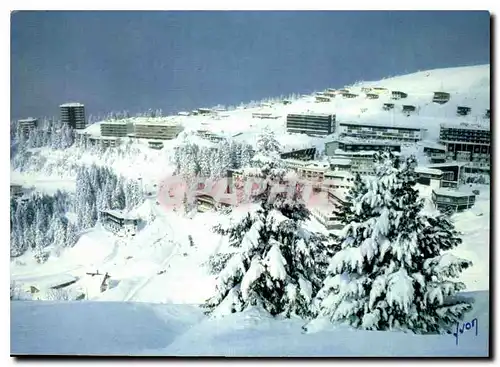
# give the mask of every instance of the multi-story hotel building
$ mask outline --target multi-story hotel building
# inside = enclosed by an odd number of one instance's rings
[[[30,117],[26,119],[24,119],[18,120],[19,127],[22,131],[23,135],[28,136],[30,131],[36,128],[36,127],[38,123],[38,119]]]
[[[480,126],[463,124],[459,125],[454,125],[442,124],[440,127],[440,142],[446,146],[446,155],[448,159],[467,163],[465,167],[465,172],[474,172],[489,171],[490,167],[491,148],[490,147],[491,134],[489,126]]]
[[[331,114],[288,114],[286,124],[287,132],[292,133],[300,133],[310,135],[319,135],[324,136],[332,134],[335,132],[336,116]]]
[[[167,140],[175,139],[178,135],[183,129],[182,126],[174,122],[170,121],[154,119],[148,119],[135,122],[135,137],[138,138],[148,139]]]
[[[385,124],[387,125],[372,123],[344,122],[339,122],[339,135],[342,137],[349,136],[364,139],[375,139],[392,140],[412,142],[416,142],[422,140],[422,129],[417,127],[413,127]]]
[[[85,109],[83,104],[79,103],[68,103],[60,105],[61,121],[67,124],[71,127],[75,129],[83,129],[86,127],[85,114]]]
[[[401,152],[401,144],[394,142],[368,141],[364,141],[352,139],[337,139],[330,142],[325,143],[325,155],[330,156],[334,156],[337,150],[341,150],[343,152],[353,152],[374,151],[378,151],[386,149],[397,152]]]
[[[134,132],[134,127],[133,123],[129,120],[119,120],[117,121],[104,121],[100,123],[100,128],[101,136],[106,137],[126,137]]]

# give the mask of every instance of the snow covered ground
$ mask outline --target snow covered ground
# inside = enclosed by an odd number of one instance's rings
[[[42,302],[20,301],[12,302],[11,319],[11,354],[50,354],[184,356],[329,356],[349,357],[370,356],[487,356],[489,327],[488,292],[477,292],[471,294],[476,300],[474,308],[466,317],[466,322],[477,319],[477,336],[474,329],[467,330],[457,338],[453,334],[425,336],[395,332],[358,331],[330,326],[317,332],[303,333],[302,328],[305,322],[298,319],[274,319],[256,309],[251,309],[239,314],[233,314],[221,319],[208,318],[195,306],[190,305],[102,302]]]
[[[78,280],[67,289],[82,292],[91,300],[104,302],[62,303],[13,302],[11,332],[13,353],[68,353],[169,354],[182,355],[194,353],[193,344],[197,354],[254,355],[379,355],[388,351],[400,355],[485,355],[486,347],[488,311],[485,305],[489,289],[490,201],[489,186],[477,186],[481,192],[473,209],[452,216],[457,229],[462,232],[463,243],[453,253],[473,262],[474,266],[461,274],[468,291],[482,291],[476,293],[480,299],[471,317],[480,317],[481,332],[476,338],[467,333],[462,336],[464,343],[457,347],[452,336],[423,337],[386,333],[382,339],[376,332],[367,333],[326,330],[313,334],[301,334],[299,320],[271,320],[252,311],[242,315],[233,315],[223,320],[207,320],[193,304],[200,304],[214,293],[215,277],[209,274],[206,263],[211,255],[226,249],[227,241],[210,230],[213,226],[241,216],[246,211],[235,209],[231,215],[199,213],[190,218],[156,204],[156,198],[148,199],[136,212],[147,222],[134,239],[123,239],[113,236],[98,225],[82,235],[74,247],[51,257],[44,265],[37,264],[29,252],[11,263],[11,279],[25,289],[34,286],[42,290],[71,278]],[[338,97],[329,103],[315,103],[313,97],[304,97],[288,105],[276,103],[272,107],[240,109],[226,112],[227,116],[219,119],[197,116],[177,117],[187,130],[206,129],[230,135],[241,134],[234,138],[254,144],[256,137],[263,126],[270,126],[286,149],[316,146],[321,150],[330,138],[314,138],[298,134],[287,134],[285,127],[286,113],[313,111],[319,113],[335,113],[338,121],[365,120],[423,126],[428,129],[426,139],[436,142],[441,121],[461,121],[484,122],[481,117],[489,106],[490,65],[481,66],[434,70],[371,82],[361,83],[349,88],[360,96],[349,101]],[[11,182],[35,187],[39,191],[50,193],[60,190],[75,191],[74,165],[95,163],[112,167],[115,171],[128,177],[140,177],[147,192],[172,173],[170,160],[174,146],[180,143],[180,138],[165,142],[165,148],[159,151],[148,148],[147,143],[133,142],[130,154],[125,154],[123,148],[111,149],[101,155],[74,147],[65,150],[39,149],[34,153],[38,158],[27,172],[11,171]],[[390,95],[383,95],[377,100],[368,100],[360,92],[362,86],[379,86],[408,93],[408,99],[394,102],[398,105],[415,104],[420,107],[417,116],[407,117],[398,112],[386,112],[381,109],[382,104],[390,100]],[[102,294],[86,273],[98,271],[111,274],[112,285]],[[451,101],[440,106],[431,102],[433,91],[450,91]],[[270,111],[282,117],[274,120],[252,119],[252,112]],[[455,117],[456,107],[462,104],[472,107],[472,115],[464,118]],[[324,230],[313,218],[307,227]],[[421,188],[421,195],[430,201],[429,188]],[[78,318],[71,318],[65,314],[79,314]],[[192,236],[194,247],[190,243],[188,235]]]

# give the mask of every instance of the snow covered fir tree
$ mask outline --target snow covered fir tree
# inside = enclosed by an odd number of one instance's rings
[[[273,192],[274,184],[285,184],[286,171],[279,162],[280,147],[272,131],[266,129],[259,137],[256,153],[249,167],[243,168],[247,177],[257,177],[261,179],[261,190],[253,198],[259,205],[258,209],[249,213],[240,222],[229,228],[215,228],[218,233],[229,236],[230,246],[234,252],[217,257],[218,261],[211,265],[218,271],[216,294],[204,304],[210,314],[222,315],[242,311],[250,307],[260,307],[273,315],[281,315],[287,317],[294,315],[305,318],[311,318],[315,313],[312,302],[320,286],[325,274],[327,259],[331,254],[328,248],[328,238],[308,230],[303,226],[304,221],[309,218],[309,212],[296,189],[295,183],[287,182],[292,192]]]
[[[415,187],[415,157],[400,159],[389,152],[376,153],[376,177],[362,179],[357,177],[355,186],[350,193],[350,204],[340,217],[345,226],[338,239],[341,249],[331,258],[324,284],[317,297],[319,304],[319,318],[326,318],[335,323],[346,324],[359,329],[378,330],[400,330],[423,334],[448,332],[453,324],[462,319],[465,312],[471,309],[470,300],[458,297],[457,292],[465,290],[465,284],[454,280],[463,271],[473,264],[469,261],[458,258],[448,252],[462,242],[448,218],[441,215],[431,216],[422,214],[423,203]]]

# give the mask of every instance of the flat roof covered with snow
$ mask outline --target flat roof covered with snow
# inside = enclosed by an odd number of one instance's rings
[[[130,213],[119,210],[107,209],[109,210],[103,210],[100,212],[105,213],[106,213],[118,218],[121,218],[127,220],[135,220],[140,219],[135,216],[131,215]]]
[[[437,189],[433,189],[433,193],[437,194],[435,195],[454,197],[464,197],[475,196],[475,194],[471,191],[462,189],[460,190],[455,190],[444,188],[441,188]]]
[[[429,168],[427,167],[416,167],[415,170],[416,173],[421,173],[437,175],[442,175],[443,173],[441,170]]]
[[[464,123],[458,124],[447,123],[443,123],[439,126],[446,128],[469,130],[471,130],[490,131],[490,126],[485,124],[471,124],[473,123],[468,124]]]
[[[330,164],[333,165],[349,165],[351,164],[351,160],[346,158],[331,158],[329,161]]]
[[[16,120],[20,123],[25,122],[36,122],[37,120],[37,119],[32,117],[28,117],[28,118]]]
[[[396,142],[388,140],[376,139],[359,139],[359,138],[344,136],[346,137],[339,138],[327,143],[331,143],[336,142],[347,144],[364,145],[376,145],[397,146],[401,146],[401,142]]]
[[[84,104],[77,102],[70,102],[62,104],[61,103],[60,107],[84,107]]]
[[[390,129],[392,128],[396,129],[417,130],[422,130],[422,128],[421,127],[392,123],[388,122],[372,121],[342,121],[344,122],[339,122],[339,125],[350,125],[364,127],[382,127]]]
[[[347,171],[337,170],[335,171],[331,170],[330,170],[324,174],[332,177],[354,178],[355,176],[351,172]]]

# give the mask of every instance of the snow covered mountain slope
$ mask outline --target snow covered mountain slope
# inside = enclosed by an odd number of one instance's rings
[[[305,356],[433,356],[488,356],[488,307],[489,297],[488,292],[476,292],[471,294],[476,300],[473,310],[466,316],[465,323],[477,319],[477,336],[474,329],[467,330],[457,338],[451,334],[426,336],[393,332],[357,331],[329,326],[319,331],[305,334],[301,328],[305,322],[297,319],[274,319],[253,309],[219,319],[209,319],[195,307],[188,305],[104,302],[11,302],[11,354],[74,354],[184,356]]]
[[[94,271],[109,272],[116,283],[112,289],[90,298],[108,300],[128,300],[151,302],[200,303],[213,291],[213,278],[203,265],[209,256],[224,247],[220,237],[209,230],[212,226],[230,217],[212,213],[197,214],[191,219],[157,205],[154,197],[157,193],[156,185],[172,173],[171,159],[174,149],[186,135],[182,134],[176,139],[165,142],[165,148],[160,151],[148,148],[147,142],[131,142],[114,149],[109,149],[103,154],[73,146],[65,150],[55,150],[47,148],[35,149],[25,171],[11,171],[11,181],[31,185],[44,192],[53,192],[58,189],[74,191],[75,166],[94,163],[111,167],[117,172],[129,177],[140,178],[145,191],[150,191],[153,196],[135,210],[147,223],[134,240],[119,240],[98,226],[82,236],[75,247],[41,265],[24,256],[11,263],[12,279],[23,285],[46,284],[47,277],[68,274],[84,278],[86,272]],[[411,125],[417,123],[429,129],[429,139],[436,140],[440,122],[446,121],[480,120],[485,108],[489,108],[490,65],[475,66],[432,70],[390,78],[375,82],[364,82],[346,87],[360,96],[353,99],[344,99],[338,96],[330,103],[314,103],[314,96],[304,96],[285,105],[279,101],[260,107],[244,108],[223,112],[219,118],[203,116],[179,116],[175,117],[187,130],[205,129],[236,137],[232,139],[253,143],[263,127],[269,126],[275,131],[280,142],[287,148],[315,145],[322,150],[326,138],[285,133],[286,113],[310,111],[336,113],[338,121],[371,120],[384,122],[393,121]],[[489,186],[483,186],[474,209],[454,216],[457,230],[463,231],[463,244],[456,250],[458,255],[473,261],[474,266],[463,273],[463,278],[469,290],[486,290],[489,286],[488,256],[489,252]],[[378,100],[366,100],[360,88],[375,86],[402,91],[409,94],[407,100],[391,101],[397,104],[414,102],[420,109],[417,116],[407,117],[400,113],[382,111],[382,103],[390,100],[390,96],[382,94]],[[451,100],[443,105],[431,103],[433,92],[439,90],[451,92]],[[456,106],[463,103],[473,108],[469,117],[455,117]],[[252,119],[252,113],[266,111],[281,117],[273,120]],[[199,143],[212,144],[206,140],[191,135]],[[195,247],[191,246],[188,237],[191,233]],[[98,125],[88,128],[98,134]],[[430,198],[430,192],[422,192],[423,197]],[[309,225],[321,227],[314,219]],[[361,114],[362,107],[368,109]]]

